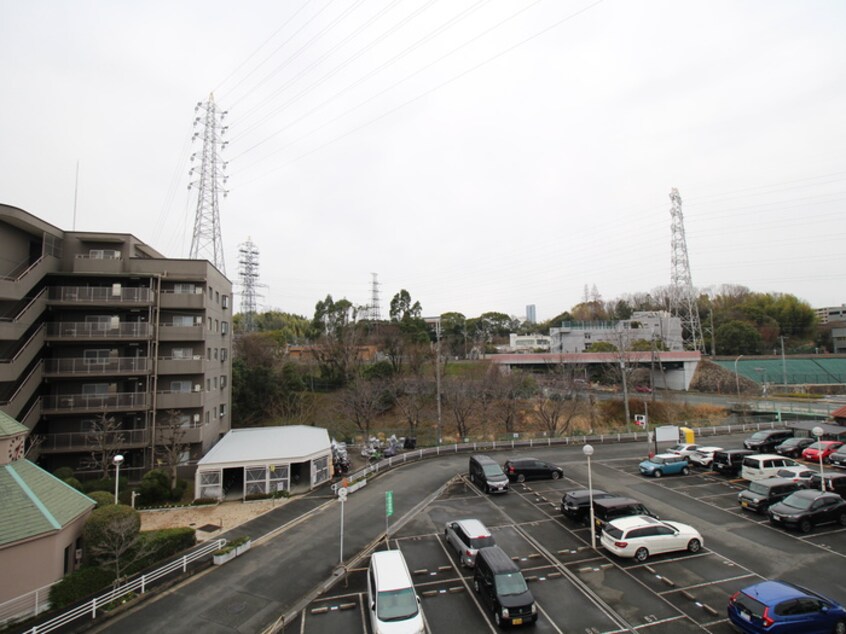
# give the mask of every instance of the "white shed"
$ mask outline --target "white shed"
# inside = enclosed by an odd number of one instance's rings
[[[232,429],[198,462],[195,478],[195,499],[221,499],[228,498],[241,499],[284,491],[293,492],[306,492],[331,478],[331,452],[330,439],[326,429],[301,425]]]

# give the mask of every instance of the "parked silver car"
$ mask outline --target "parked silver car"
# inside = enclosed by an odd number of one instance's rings
[[[444,534],[446,542],[456,550],[461,566],[474,567],[477,551],[481,548],[495,545],[494,539],[489,531],[482,522],[476,519],[464,519],[446,523]]]

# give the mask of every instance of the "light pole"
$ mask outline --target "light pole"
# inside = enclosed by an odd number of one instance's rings
[[[345,487],[341,487],[338,491],[338,497],[340,504],[340,565],[344,566],[344,504],[348,495],[348,489]]]
[[[124,456],[120,454],[117,454],[113,457],[112,461],[116,468],[115,488],[114,501],[116,505],[118,504],[119,482],[119,472],[120,466],[124,460]]]
[[[583,447],[583,454],[587,457],[588,473],[588,483],[590,511],[590,524],[591,546],[593,550],[596,550],[595,523],[595,517],[593,504],[592,483],[591,463],[590,462],[591,457],[594,452],[592,445],[586,443]]]
[[[821,491],[825,491],[824,473],[823,464],[823,455],[822,446],[820,446],[818,452],[820,468],[820,481]],[[821,442],[821,438],[824,432],[823,428],[819,426],[815,426],[812,430],[812,434],[817,437],[817,442],[820,443]]]
[[[739,399],[740,397],[739,375],[738,373],[738,361],[745,356],[741,354],[735,359],[734,364],[735,369],[736,387],[737,395]]]
[[[428,324],[432,324],[435,326],[436,342],[436,357],[435,361],[436,383],[437,426],[436,435],[436,447],[441,444],[442,411],[441,396],[440,364],[441,360],[441,316],[436,317],[428,317],[423,320]]]

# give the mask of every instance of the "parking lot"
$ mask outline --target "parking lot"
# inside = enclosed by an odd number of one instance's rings
[[[461,567],[452,549],[444,542],[443,531],[447,520],[479,518],[491,531],[498,545],[520,566],[539,607],[536,631],[602,633],[640,631],[652,634],[695,632],[733,632],[724,614],[729,595],[764,578],[789,574],[842,602],[842,581],[834,589],[821,587],[816,569],[824,564],[823,577],[837,578],[846,558],[846,527],[821,527],[804,536],[771,527],[765,516],[741,510],[736,497],[743,484],[704,470],[694,471],[691,475],[653,479],[640,476],[635,459],[623,458],[594,461],[592,472],[594,487],[635,497],[664,518],[695,525],[703,535],[706,547],[696,555],[683,552],[653,557],[642,564],[609,556],[598,543],[596,552],[591,547],[589,528],[560,514],[560,499],[566,490],[586,487],[588,473],[582,461],[564,464],[565,478],[514,484],[510,493],[491,497],[480,492],[463,477],[456,477],[444,493],[417,513],[399,531],[391,533],[390,547],[401,549],[411,571],[430,632],[496,632],[490,613],[481,606],[473,589],[472,570]],[[366,607],[366,557],[345,579],[304,610],[289,631],[312,632],[371,632]]]

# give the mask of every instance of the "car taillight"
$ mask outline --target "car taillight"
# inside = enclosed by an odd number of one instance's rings
[[[769,606],[764,611],[762,618],[762,623],[763,627],[767,628],[774,624],[775,621],[769,617],[768,612],[769,614]]]
[[[729,599],[730,603],[735,603],[737,598],[740,593],[740,591],[738,591],[731,595]]]
[[[628,543],[624,541],[616,541],[615,540],[614,545],[619,548],[623,548],[627,547]]]
[[[468,558],[472,557],[473,554],[471,550],[469,549],[466,550],[466,555]]]
[[[508,468],[509,473],[513,473],[515,472],[515,468],[513,466],[509,466],[509,470]]]

